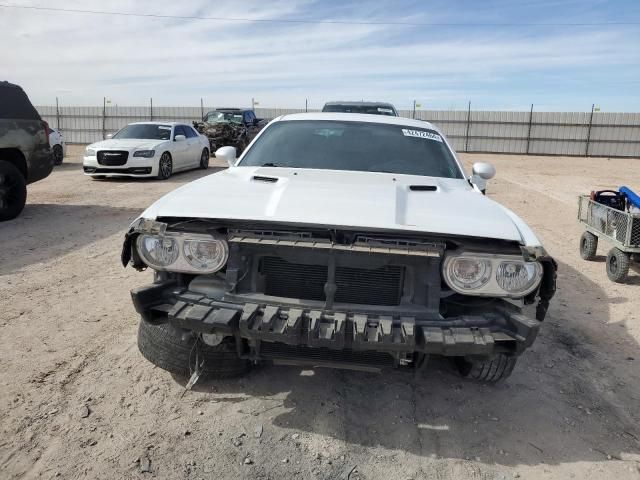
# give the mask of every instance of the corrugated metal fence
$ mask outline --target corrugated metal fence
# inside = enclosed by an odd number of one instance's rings
[[[446,134],[457,151],[549,155],[640,157],[640,113],[578,112],[519,112],[497,111],[441,111],[419,110],[414,113],[416,118],[434,123]],[[52,126],[61,129],[68,143],[91,143],[102,139],[127,124],[136,121],[172,121],[189,122],[201,119],[204,112],[212,109],[208,107],[151,107],[112,106],[102,107],[41,106],[36,107],[44,119]],[[256,116],[263,118],[274,118],[282,114],[304,112],[304,109],[256,108]],[[408,109],[399,112],[401,116],[410,117],[414,114]]]

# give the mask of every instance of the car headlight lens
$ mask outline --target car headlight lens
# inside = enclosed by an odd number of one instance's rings
[[[91,148],[86,148],[85,152],[85,156],[95,156],[96,154],[96,150]]]
[[[200,240],[186,239],[183,244],[183,249],[184,257],[191,266],[198,270],[205,272],[215,272],[219,270],[225,265],[228,258],[228,247],[226,242],[220,239],[204,240]]]
[[[175,272],[202,274],[213,273],[222,269],[228,260],[229,250],[226,240],[207,234],[198,234],[171,232],[167,232],[163,235],[145,234],[139,235],[137,239],[137,249],[142,260],[150,267],[157,270],[165,270]]]
[[[471,290],[480,288],[488,282],[491,276],[491,262],[487,259],[461,256],[453,258],[449,263],[447,270],[448,276],[452,283],[461,289],[466,290]]]
[[[133,153],[133,157],[139,157],[150,158],[154,156],[156,151],[152,150],[138,150]]]
[[[542,266],[537,262],[509,261],[504,261],[499,263],[496,272],[496,280],[499,286],[504,290],[510,293],[522,293],[531,291],[537,284],[540,280],[542,273]]]
[[[175,238],[168,236],[140,235],[137,240],[138,250],[145,263],[153,268],[164,269],[174,263],[178,259],[179,251],[178,243]]]
[[[453,290],[464,295],[522,298],[536,289],[542,279],[543,267],[538,261],[525,261],[522,257],[515,255],[501,255],[477,253],[465,253],[457,254],[453,253],[445,257],[443,265],[443,276],[446,284]]]

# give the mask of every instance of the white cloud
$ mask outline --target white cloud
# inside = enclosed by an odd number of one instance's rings
[[[388,100],[407,106],[413,98],[444,106],[480,95],[494,103],[503,96],[505,104],[528,104],[537,94],[525,80],[530,75],[546,76],[565,71],[569,80],[583,78],[586,72],[602,76],[604,71],[637,71],[640,57],[634,41],[623,32],[599,31],[566,31],[527,37],[514,30],[503,32],[457,30],[458,36],[441,29],[427,34],[415,28],[376,25],[274,24],[162,19],[0,9],[0,58],[8,80],[22,84],[36,104],[52,104],[59,95],[63,104],[99,104],[104,95],[121,104],[144,104],[151,95],[158,105],[197,105],[203,96],[208,104],[247,105],[254,96],[265,106],[301,106],[308,97],[316,107],[330,99],[358,98]],[[105,4],[95,1],[57,1],[54,7],[182,15],[245,17],[260,19],[311,18],[314,2],[268,1],[218,1],[214,6],[206,0],[188,2],[160,1],[133,2],[120,0]],[[518,91],[531,92],[531,99],[517,99]],[[547,95],[552,101],[562,92],[549,91]],[[22,5],[45,5],[32,0]],[[594,91],[603,87],[594,81]]]

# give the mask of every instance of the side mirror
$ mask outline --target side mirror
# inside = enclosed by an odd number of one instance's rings
[[[482,162],[478,162],[473,164],[472,171],[472,175],[471,182],[484,194],[485,194],[487,183],[487,181],[494,177],[496,173],[496,170],[494,166],[488,163]]]
[[[225,146],[216,150],[215,157],[226,161],[229,167],[233,167],[237,159],[236,156],[236,148],[231,146]]]
[[[113,134],[107,134],[106,137],[106,139],[111,139],[113,136]]]
[[[186,140],[186,136],[181,134],[177,134],[179,135],[175,135],[174,140],[175,141],[182,141]]]

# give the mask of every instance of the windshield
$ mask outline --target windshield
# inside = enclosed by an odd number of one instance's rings
[[[165,140],[170,140],[171,132],[171,125],[141,124],[130,124],[119,131],[111,138],[124,139],[142,139]]]
[[[207,123],[242,123],[242,119],[243,117],[241,112],[228,112],[214,111],[207,114],[204,120]]]
[[[372,106],[350,105],[326,105],[322,111],[325,112],[358,113],[371,114],[383,115],[392,116],[397,116],[396,112],[390,107],[384,106]]]
[[[268,126],[245,155],[239,166],[263,166],[380,172],[462,179],[463,175],[451,151],[438,133],[430,129],[364,122],[306,120],[302,121],[280,121]]]

